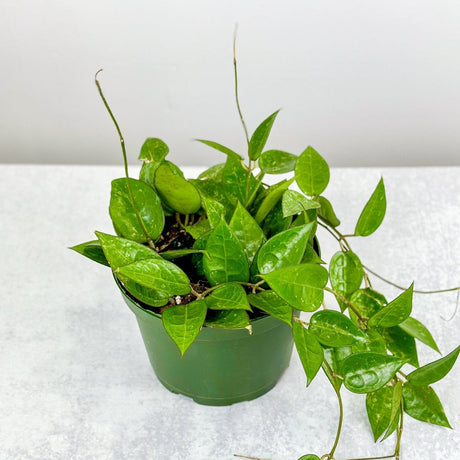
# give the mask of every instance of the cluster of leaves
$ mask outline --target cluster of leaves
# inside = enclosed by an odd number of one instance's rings
[[[113,180],[109,210],[117,236],[96,232],[97,239],[74,247],[76,251],[112,269],[127,291],[149,308],[161,308],[164,327],[183,355],[196,338],[202,327],[251,328],[250,315],[270,314],[290,326],[309,385],[322,368],[339,396],[342,385],[351,392],[366,394],[366,407],[375,440],[387,437],[398,428],[404,412],[419,420],[448,427],[448,421],[438,397],[430,385],[444,377],[453,365],[460,351],[460,347],[435,362],[419,367],[416,339],[439,352],[431,333],[423,324],[411,316],[413,285],[389,302],[373,288],[358,256],[352,251],[347,239],[337,228],[340,222],[324,193],[330,178],[328,163],[311,147],[307,147],[299,156],[279,150],[264,150],[277,111],[260,124],[248,142],[248,165],[236,151],[217,143],[205,140],[199,141],[226,154],[226,161],[209,168],[194,180],[186,179],[180,168],[166,159],[168,148],[160,139],[148,138],[142,147],[139,158],[143,163],[138,180],[126,177]],[[380,180],[361,213],[352,236],[369,236],[379,227],[385,215],[386,203],[384,183]],[[318,225],[324,226],[339,242],[340,248],[327,265],[320,257],[315,235]],[[263,181],[264,175],[287,174],[293,176],[268,187]],[[329,310],[324,303],[325,290],[337,298],[337,307]],[[185,238],[190,244],[174,247],[174,238]],[[400,371],[404,364],[417,368],[406,376]],[[307,323],[300,319],[300,311],[312,313]],[[288,188],[295,182],[299,191]]]

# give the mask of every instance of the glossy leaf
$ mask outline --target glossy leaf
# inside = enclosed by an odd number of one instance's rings
[[[320,459],[317,455],[311,454],[307,454],[302,456],[297,460],[320,460]]]
[[[193,184],[198,191],[201,197],[207,197],[212,199],[218,202],[223,205],[226,210],[226,218],[228,218],[233,212],[236,203],[231,201],[230,198],[225,195],[224,190],[223,184],[212,181],[192,179],[188,181]]]
[[[291,306],[277,295],[274,291],[268,290],[255,294],[250,294],[246,297],[251,305],[267,313],[291,326],[292,320],[293,310]]]
[[[157,169],[155,175],[155,186],[162,200],[175,211],[184,214],[191,214],[197,212],[201,206],[201,200],[200,195],[195,187],[173,168],[167,163],[162,163]]]
[[[138,158],[146,163],[159,163],[163,161],[167,155],[169,151],[168,147],[161,139],[155,138],[147,138],[141,148],[140,154]]]
[[[366,399],[366,408],[368,417],[374,438],[375,442],[383,435],[390,425],[392,420],[391,416],[392,414],[393,393],[394,393],[393,387],[383,386],[383,387],[373,392],[367,394]]]
[[[440,353],[439,349],[436,343],[428,329],[419,321],[411,317],[409,317],[401,323],[399,325],[400,328],[413,337],[419,340],[423,343],[427,345],[439,353]]]
[[[211,234],[210,230],[209,232],[205,233],[196,239],[193,245],[193,249],[205,251],[206,245],[208,239]],[[192,262],[195,268],[198,275],[201,276],[205,276],[203,265],[203,259],[204,259],[201,255],[197,256],[198,255],[192,255]],[[207,252],[207,257],[210,257]]]
[[[275,206],[281,198],[283,194],[288,188],[292,183],[294,179],[284,180],[273,186],[269,188],[266,195],[257,210],[255,217],[256,222],[259,224],[264,220],[269,213]]]
[[[191,225],[185,227],[185,230],[196,240],[203,235],[211,231],[211,227],[208,219],[204,219],[199,221],[195,224]]]
[[[245,253],[250,264],[251,264],[256,254],[260,247],[265,241],[265,235],[260,227],[248,211],[238,202],[237,206],[231,219],[229,226],[240,243]]]
[[[260,185],[253,175],[246,170],[241,161],[232,157],[228,157],[223,172],[222,181],[224,193],[229,197],[233,197],[239,200],[245,206],[249,198]]]
[[[318,214],[325,222],[334,227],[340,226],[340,221],[337,217],[333,209],[332,205],[326,197],[320,196],[315,197],[315,201],[319,203],[320,207],[318,210]]]
[[[314,249],[311,244],[307,244],[301,263],[307,263],[324,264],[325,262],[319,257],[317,253]]]
[[[120,178],[112,181],[110,205],[109,210],[110,216],[119,236],[124,237],[137,242],[142,243],[147,241],[146,237],[137,219],[130,197],[128,190],[127,182],[125,178]],[[164,226],[164,215],[160,200],[152,187],[141,181],[133,179],[129,179],[135,203],[137,210],[150,238],[155,241],[160,235]]]
[[[123,284],[127,291],[131,294],[137,299],[146,304],[150,306],[158,307],[166,305],[169,301],[169,297],[168,293],[145,287],[139,284],[128,278],[119,275],[120,280]]]
[[[259,167],[264,173],[269,174],[281,174],[290,172],[294,170],[296,162],[298,157],[296,155],[286,152],[278,150],[270,150],[263,152],[259,158]]]
[[[204,322],[206,315],[206,303],[202,300],[197,300],[185,305],[178,305],[167,308],[163,311],[162,318],[163,324],[168,334],[173,340],[179,349],[182,356],[190,345],[191,345],[198,335]]]
[[[203,267],[207,280],[213,285],[234,281],[248,282],[249,278],[249,268],[246,256],[238,240],[224,220],[221,221],[210,234],[207,239],[206,248],[209,258],[203,258]]]
[[[362,282],[364,272],[360,261],[357,255],[351,251],[343,252],[339,251],[333,255],[330,262],[329,271],[332,288],[346,298],[349,298],[352,293],[359,288]],[[345,310],[346,306],[339,301],[342,310]]]
[[[292,221],[292,217],[288,217],[284,218],[282,214],[282,205],[281,200],[277,200],[279,201],[276,203],[268,214],[263,222],[263,230],[267,238],[269,238],[283,231],[288,229]]]
[[[330,173],[328,164],[316,150],[310,146],[299,156],[295,169],[295,179],[300,189],[308,196],[316,196],[321,194],[325,189],[329,183]]]
[[[179,249],[175,250],[172,250],[166,251],[159,253],[160,256],[166,260],[172,260],[193,254],[202,254],[206,256],[208,256],[206,252],[206,251],[198,249]]]
[[[225,310],[236,309],[251,310],[244,288],[240,285],[236,283],[229,283],[218,287],[209,294],[205,299],[208,308],[216,310]]]
[[[312,230],[312,223],[302,226],[289,229],[270,238],[260,249],[257,256],[257,265],[260,273],[265,274],[284,267],[300,264],[307,245],[309,236]]]
[[[404,410],[407,414],[416,419],[425,422],[451,428],[440,401],[434,390],[430,387],[416,385],[410,382],[406,382],[403,386]]]
[[[415,367],[419,366],[417,351],[415,341],[415,339],[404,331],[398,326],[395,326],[390,328],[386,328],[382,330],[382,334],[386,343],[388,350],[395,356],[399,357]]]
[[[409,288],[392,301],[386,306],[370,317],[369,322],[368,321],[369,326],[378,326],[389,327],[398,325],[409,317],[412,309],[413,283]]]
[[[221,163],[212,166],[201,173],[198,177],[198,179],[203,180],[221,182],[222,180],[223,172],[224,166],[225,168],[225,163]]]
[[[243,157],[231,149],[216,142],[207,140],[200,139],[196,139],[196,141],[200,142],[225,154],[230,157],[234,158],[238,160],[243,160]]]
[[[307,387],[311,383],[314,378],[321,367],[324,357],[323,349],[313,334],[296,321],[294,321],[292,325],[293,329],[293,337],[296,348],[307,378]]]
[[[94,261],[106,266],[110,266],[105,256],[101,245],[98,240],[91,240],[93,241],[86,242],[69,248]]]
[[[460,346],[459,346],[446,356],[428,364],[410,373],[407,378],[412,384],[419,385],[429,385],[438,381],[445,377],[454,365],[460,352]]]
[[[399,409],[395,417],[388,428],[381,440],[382,443],[385,439],[386,439],[394,432],[395,432],[398,426],[401,414],[401,410]]]
[[[404,363],[403,360],[395,357],[373,353],[359,353],[348,356],[342,363],[341,368],[341,374],[344,379],[344,384],[347,389],[355,393],[366,393],[373,392],[379,389],[389,382]]]
[[[153,258],[151,259],[140,260],[127,265],[123,266],[116,270],[116,273],[120,273],[123,276],[132,280],[137,283],[149,288],[165,292],[170,295],[184,295],[190,293],[190,283],[186,274],[175,264],[161,258]]]
[[[352,346],[353,353],[358,353],[369,352],[381,354],[386,354],[386,344],[382,336],[376,331],[372,329],[369,329],[363,332],[364,336],[364,340],[359,341]]]
[[[323,291],[328,279],[328,272],[324,267],[314,264],[301,264],[283,268],[263,275],[263,278],[278,295],[295,308],[305,311],[314,311],[321,305],[324,295]]]
[[[332,385],[339,389],[342,384],[342,380],[330,374],[329,366],[335,374],[340,375],[341,364],[345,358],[347,358],[352,352],[352,347],[349,346],[345,347],[327,347],[323,346],[324,358],[327,363],[328,363],[329,367],[323,364],[322,368]]]
[[[263,121],[257,128],[251,137],[249,144],[249,158],[252,160],[256,160],[261,154],[264,148],[270,133],[272,127],[279,110],[277,110]]]
[[[370,318],[372,316],[384,307],[387,303],[387,302],[384,296],[376,291],[375,291],[370,288],[363,289],[359,289],[354,292],[349,299],[350,302],[354,307],[360,314],[362,316],[366,318]],[[351,318],[353,322],[358,323],[357,317],[353,310],[349,309],[350,318]]]
[[[215,310],[209,313],[205,323],[207,327],[232,328],[247,328],[250,334],[252,331],[248,314],[245,310]]]
[[[386,200],[385,189],[383,179],[380,179],[379,183],[365,206],[359,218],[355,228],[355,235],[360,236],[367,236],[375,232],[382,222],[386,211]]]
[[[298,214],[298,213],[306,211],[310,209],[316,209],[320,207],[319,203],[313,200],[308,199],[302,194],[296,191],[292,190],[286,190],[283,195],[282,199],[282,203],[283,215],[285,217]]]
[[[310,320],[310,325],[309,330],[315,335],[319,342],[327,346],[334,347],[338,347],[349,346],[364,340],[364,334],[351,320],[342,313],[332,310],[323,310],[313,314]]]
[[[207,197],[202,197],[202,203],[207,215],[209,223],[211,228],[215,228],[218,224],[223,217],[224,219],[225,213],[225,207],[219,202]]]

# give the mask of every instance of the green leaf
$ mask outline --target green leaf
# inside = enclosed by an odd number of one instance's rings
[[[205,233],[196,239],[193,245],[193,249],[205,251],[206,245],[208,239],[211,234],[210,230],[209,232]],[[205,276],[203,265],[203,256],[192,255],[192,263],[195,268],[198,275],[201,276]],[[209,255],[207,252],[207,258]]]
[[[235,210],[229,225],[234,234],[240,243],[251,265],[255,255],[261,246],[265,241],[265,236],[262,230],[248,211],[238,202]]]
[[[332,370],[335,375],[340,375],[341,362],[346,358],[352,353],[352,347],[347,346],[345,347],[327,347],[323,346],[324,358],[327,363]],[[322,368],[332,385],[338,389],[340,389],[342,382],[339,378],[333,376],[330,372],[328,367],[323,363]]]
[[[320,204],[320,208],[318,210],[318,214],[325,222],[334,227],[340,226],[340,221],[337,217],[329,200],[322,196],[318,196],[314,199]]]
[[[277,295],[274,291],[268,290],[255,294],[250,294],[246,297],[251,305],[267,313],[291,326],[292,320],[293,310],[291,306]]]
[[[167,293],[146,287],[141,285],[126,277],[120,276],[120,280],[123,284],[127,291],[131,294],[137,299],[146,304],[150,306],[159,307],[166,305],[169,301],[169,296]]]
[[[404,361],[395,357],[373,353],[359,353],[348,356],[342,363],[341,368],[341,373],[344,379],[344,384],[347,389],[355,393],[366,393],[373,392],[379,389],[389,382],[404,363]]]
[[[328,279],[328,272],[324,267],[314,264],[303,264],[286,267],[261,276],[278,295],[295,308],[304,311],[314,311],[321,305],[324,295],[323,291]]]
[[[232,157],[238,160],[243,160],[243,157],[238,154],[231,149],[220,144],[216,142],[207,140],[199,139],[194,139],[197,141],[202,143],[223,153],[230,157]]]
[[[288,188],[294,180],[293,178],[289,180],[284,180],[270,187],[267,191],[267,193],[259,207],[256,213],[255,218],[256,222],[259,224],[266,218],[268,214],[275,206],[281,198],[283,194]]]
[[[137,283],[149,288],[164,292],[170,296],[175,295],[184,295],[190,293],[190,283],[186,274],[175,264],[161,258],[154,258],[150,259],[140,260],[127,265],[123,266],[116,270],[116,273],[120,273],[121,275],[130,279]]]
[[[252,333],[252,329],[247,312],[244,310],[216,310],[209,312],[205,324],[207,327],[232,328],[244,328],[248,329],[249,333]]]
[[[162,200],[175,211],[184,214],[192,214],[198,211],[201,206],[201,200],[200,195],[194,185],[188,181],[172,167],[167,163],[162,163],[157,169],[155,175],[155,186]]]
[[[119,234],[121,236],[140,243],[146,242],[147,239],[137,219],[130,197],[128,190],[127,182],[125,178],[112,180],[110,205],[109,212],[115,228]],[[129,179],[135,203],[137,210],[150,238],[155,241],[160,235],[164,226],[164,215],[160,200],[152,187],[141,181],[133,179]]]
[[[357,255],[351,251],[343,252],[336,252],[331,259],[329,271],[332,288],[346,298],[349,298],[352,293],[359,288],[362,282],[364,272],[360,261]],[[346,310],[346,306],[339,301],[342,310]]]
[[[185,305],[178,305],[165,309],[162,315],[162,321],[167,333],[174,340],[179,349],[182,356],[190,345],[191,345],[198,335],[204,322],[206,315],[206,303],[202,300],[197,300]]]
[[[218,224],[223,217],[224,219],[225,213],[225,209],[223,205],[217,201],[210,198],[204,196],[202,199],[202,203],[207,215],[209,223],[211,228],[215,228]]]
[[[280,199],[271,210],[265,218],[263,225],[263,230],[268,239],[269,238],[288,229],[292,221],[292,217],[284,218],[282,212],[282,204]]]
[[[307,199],[304,195],[296,191],[292,190],[286,190],[283,195],[282,200],[283,217],[291,216],[306,211],[310,209],[315,209],[320,207],[320,205],[317,201]]]
[[[320,460],[320,459],[317,455],[311,454],[307,454],[302,456],[297,460]]]
[[[390,425],[391,421],[393,397],[394,392],[393,387],[383,386],[383,387],[373,392],[367,394],[366,399],[366,408],[368,417],[374,437],[375,442],[383,435]]]
[[[311,383],[322,365],[324,357],[323,349],[313,334],[296,321],[294,321],[292,325],[294,342],[307,378],[307,387]]]
[[[187,226],[185,228],[186,231],[196,240],[206,233],[210,232],[211,231],[211,227],[208,219],[199,220],[196,224]]]
[[[264,148],[270,133],[272,127],[279,110],[277,110],[263,121],[257,128],[253,134],[250,140],[249,145],[249,158],[252,160],[256,160],[261,154]]]
[[[251,310],[244,288],[240,285],[236,283],[230,283],[219,286],[209,294],[205,299],[208,309],[219,310],[225,310],[236,309]]]
[[[301,261],[301,263],[307,263],[324,264],[325,262],[320,258],[315,250],[311,244],[307,244],[307,246],[305,252]]]
[[[198,249],[178,249],[176,250],[172,250],[166,251],[159,253],[160,256],[166,260],[172,260],[189,255],[194,254],[203,254],[208,257],[206,251]]]
[[[316,196],[321,194],[325,189],[329,183],[330,173],[328,164],[316,150],[310,146],[299,156],[295,169],[295,179],[300,189],[308,196]]]
[[[357,353],[370,352],[381,354],[386,354],[386,345],[384,340],[382,336],[376,331],[372,329],[369,329],[363,332],[364,336],[364,340],[358,342],[353,345],[352,348],[353,353]]]
[[[449,423],[439,398],[431,387],[415,385],[410,382],[406,382],[403,386],[404,410],[406,413],[417,420],[450,428],[452,428]]]
[[[372,315],[368,322],[369,326],[377,326],[390,327],[398,325],[409,317],[412,309],[413,283],[411,286],[386,306],[376,313]]]
[[[259,186],[259,182],[255,178],[252,173],[250,173],[246,170],[241,161],[232,157],[228,157],[223,172],[222,181],[224,193],[229,197],[233,197],[239,200],[245,206],[248,200]],[[248,176],[249,178],[249,184],[248,181]]]
[[[418,367],[419,365],[415,339],[404,331],[398,326],[387,328],[383,329],[382,333],[388,349],[393,355],[405,360],[414,367]]]
[[[201,197],[206,197],[214,200],[218,202],[223,205],[226,210],[226,218],[229,218],[233,212],[236,203],[232,202],[225,194],[223,184],[212,181],[192,179],[188,181],[193,184],[197,189]]]
[[[339,347],[348,346],[364,340],[364,334],[350,319],[343,314],[339,312],[331,310],[323,310],[313,314],[310,320],[310,325],[309,330],[315,335],[319,342],[327,346],[334,347]]]
[[[359,289],[354,292],[349,299],[350,302],[363,317],[368,318],[375,314],[385,306],[387,302],[384,296],[376,291],[369,288]],[[353,310],[349,309],[350,317],[354,323],[358,324],[357,317]]]
[[[412,384],[419,385],[429,385],[438,381],[445,377],[454,365],[460,352],[460,346],[459,346],[446,356],[428,364],[410,373],[407,378]]]
[[[221,163],[212,166],[201,173],[198,177],[198,179],[203,180],[221,182],[222,180],[223,172],[224,166],[225,168],[225,163]]]
[[[299,264],[301,261],[307,245],[309,236],[312,230],[312,223],[302,226],[289,229],[270,238],[260,249],[257,256],[257,265],[260,273],[265,274],[284,267]]]
[[[249,279],[249,266],[244,252],[238,240],[224,220],[222,220],[209,235],[205,248],[210,258],[203,258],[203,267],[207,280],[213,285],[235,281],[247,282]]]
[[[365,206],[359,218],[355,228],[355,235],[360,236],[367,236],[375,232],[382,222],[386,211],[386,202],[385,189],[383,179],[380,179],[379,183]]]
[[[419,321],[409,316],[406,320],[399,324],[399,327],[413,337],[419,340],[423,343],[427,345],[439,353],[440,353],[439,349],[431,334],[427,328]]]
[[[93,241],[86,242],[69,248],[94,261],[106,266],[110,266],[105,256],[101,245],[98,240],[91,240]]]
[[[169,151],[168,147],[161,139],[155,138],[147,138],[141,148],[140,154],[138,158],[146,163],[161,163],[165,158]]]
[[[262,153],[259,159],[259,167],[264,173],[269,174],[282,174],[290,172],[294,170],[296,162],[298,157],[293,154],[278,150],[269,150]]]

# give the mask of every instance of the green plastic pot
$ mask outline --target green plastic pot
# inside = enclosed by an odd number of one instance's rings
[[[198,337],[182,357],[177,347],[164,329],[160,315],[145,309],[117,282],[125,301],[136,317],[151,364],[158,379],[170,391],[190,397],[199,404],[221,406],[254,399],[266,393],[273,388],[289,364],[293,346],[292,330],[287,324],[271,316],[265,316],[251,321],[253,333],[250,335],[247,329],[228,329],[203,327]]]

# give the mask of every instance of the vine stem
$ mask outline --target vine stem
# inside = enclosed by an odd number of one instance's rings
[[[262,458],[246,456],[235,454],[234,453],[234,457],[242,458],[246,459],[255,460],[265,460],[267,459],[262,459]]]
[[[149,236],[144,224],[140,216],[135,203],[131,185],[129,180],[128,165],[125,143],[124,139],[117,121],[104,95],[100,84],[98,80],[98,74],[104,69],[99,69],[95,75],[95,82],[100,96],[114,124],[116,129],[119,136],[123,156],[124,166],[126,181],[129,197],[135,213],[138,222],[144,234],[149,245],[153,249],[155,249],[155,246],[152,240]]]
[[[359,311],[343,296],[341,294],[326,286],[325,288],[324,286],[324,290],[331,293],[339,300],[346,304],[348,308],[354,312],[358,318],[361,323],[367,328],[367,322],[366,324],[367,319],[361,315]]]
[[[240,285],[250,287],[253,291],[257,290],[262,291],[266,290],[260,286],[260,282],[255,284],[253,283],[244,282],[236,281],[230,281],[232,282],[221,283],[217,285],[211,287],[206,290],[200,294],[197,295],[197,300],[201,300],[202,299],[216,289],[220,287],[228,284],[235,283]],[[264,282],[264,280],[261,281]]]

